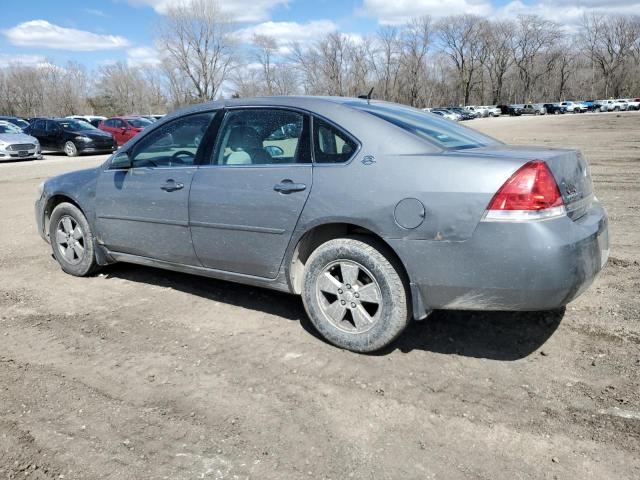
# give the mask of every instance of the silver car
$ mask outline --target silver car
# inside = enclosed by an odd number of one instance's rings
[[[89,275],[110,262],[131,262],[300,294],[311,321],[326,339],[337,346],[359,352],[375,351],[391,343],[413,319],[422,320],[434,309],[501,310],[519,311],[557,309],[586,290],[609,257],[607,214],[594,194],[586,161],[577,150],[536,147],[514,147],[437,116],[397,104],[348,98],[273,97],[220,101],[187,108],[168,115],[125,144],[101,166],[55,177],[43,183],[35,206],[37,227],[64,271],[77,276]]]
[[[38,159],[42,158],[40,145],[38,140],[30,135],[24,134],[22,130],[14,124],[4,121],[0,121],[0,161],[17,160]]]

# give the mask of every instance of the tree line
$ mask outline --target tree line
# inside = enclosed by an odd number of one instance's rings
[[[277,37],[255,34],[249,39],[239,39],[237,24],[212,1],[192,0],[169,8],[158,26],[155,41],[161,58],[156,65],[132,66],[120,62],[89,72],[81,65],[71,62],[64,66],[44,65],[38,66],[10,65],[0,70],[0,113],[25,116],[87,114],[160,113],[182,106],[226,96],[286,95],[297,94],[355,96],[364,94],[374,87],[374,97],[418,107],[445,105],[493,104],[640,96],[640,16],[594,13],[586,14],[575,28],[568,28],[536,15],[521,15],[513,19],[491,19],[469,14],[451,16],[435,20],[428,16],[413,19],[403,25],[382,27],[374,34],[362,37],[332,31],[309,44],[294,43],[283,44]]]

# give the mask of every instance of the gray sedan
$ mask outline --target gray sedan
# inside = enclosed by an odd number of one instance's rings
[[[4,121],[0,121],[0,161],[9,160],[19,160],[38,159],[42,158],[41,150],[39,142],[36,138],[23,133],[22,129],[11,123]]]
[[[411,319],[422,320],[434,309],[500,310],[542,310],[560,308],[584,291],[603,267],[609,252],[606,212],[595,197],[587,164],[576,150],[535,147],[513,147],[431,114],[396,104],[347,98],[276,97],[219,101],[183,109],[163,118],[124,146],[99,167],[58,176],[42,184],[36,204],[36,222],[42,237],[52,244],[54,256],[66,273],[84,277],[113,262],[130,262],[301,294],[308,315],[319,332],[332,344],[355,351],[370,352],[386,346],[400,334]]]

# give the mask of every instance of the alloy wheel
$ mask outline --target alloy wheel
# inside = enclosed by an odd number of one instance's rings
[[[59,252],[67,263],[74,265],[79,264],[84,259],[85,253],[85,239],[83,231],[77,221],[71,216],[66,215],[61,217],[57,225],[55,235],[55,241]]]
[[[369,270],[357,262],[350,260],[338,260],[327,265],[316,280],[316,293],[322,314],[337,328],[347,333],[360,334],[370,330],[380,318],[383,305],[382,296],[379,284]]]

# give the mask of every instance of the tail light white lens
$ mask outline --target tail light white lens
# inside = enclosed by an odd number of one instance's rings
[[[558,217],[566,214],[563,200],[555,180],[544,162],[536,159],[524,165],[509,178],[497,192],[490,203],[483,219],[485,221],[522,221],[543,220]]]

